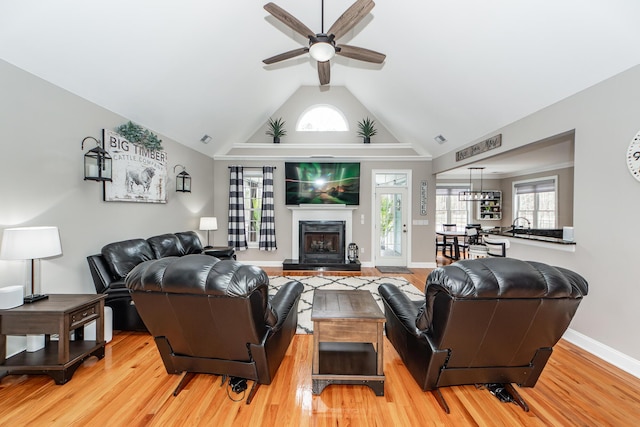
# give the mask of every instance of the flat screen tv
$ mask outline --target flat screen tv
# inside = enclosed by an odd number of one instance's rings
[[[308,162],[285,162],[285,177],[286,205],[315,204],[334,204],[359,205],[360,171],[360,163],[330,163]]]

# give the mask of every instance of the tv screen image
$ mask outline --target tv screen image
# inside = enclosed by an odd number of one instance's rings
[[[330,163],[308,162],[286,162],[285,167],[285,179],[286,205],[315,204],[334,204],[359,205],[360,169],[360,163]]]

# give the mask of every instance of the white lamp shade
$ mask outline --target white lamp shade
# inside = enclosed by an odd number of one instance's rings
[[[50,257],[62,254],[58,227],[44,226],[42,227],[31,227],[9,228],[4,230],[0,252],[0,259],[9,260],[15,260],[38,259]]]
[[[200,224],[199,229],[202,230],[218,230],[217,219],[216,217],[201,217],[200,220]]]
[[[328,43],[324,42],[316,42],[310,46],[309,51],[310,56],[316,60],[316,61],[323,62],[327,61],[331,59],[335,56],[335,47]]]

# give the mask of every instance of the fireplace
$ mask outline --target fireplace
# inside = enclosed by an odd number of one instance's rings
[[[359,261],[349,263],[346,259],[346,245],[352,241],[352,213],[355,207],[340,205],[301,205],[299,206],[287,206],[292,211],[291,256],[283,261],[283,270],[346,271],[361,271],[361,265]],[[317,229],[311,233],[319,233],[324,235],[311,235],[309,244],[310,254],[305,254],[300,242],[304,242],[301,223],[330,225],[336,223],[341,225],[338,232],[342,235],[328,235],[328,229]],[[342,241],[335,243],[334,238],[340,239]],[[338,253],[334,252],[338,247]]]
[[[299,258],[301,263],[345,263],[345,221],[299,221]]]

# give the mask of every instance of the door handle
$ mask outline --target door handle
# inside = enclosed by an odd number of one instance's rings
[[[407,233],[407,228],[406,224],[403,224],[403,233]]]

